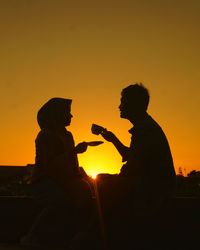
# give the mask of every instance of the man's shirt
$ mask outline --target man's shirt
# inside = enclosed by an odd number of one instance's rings
[[[132,134],[130,148],[126,163],[121,169],[120,175],[122,176],[131,177],[135,186],[139,189],[141,193],[154,192],[163,192],[163,191],[167,192],[174,188],[175,182],[175,172],[174,168],[173,161],[170,149],[167,139],[163,131],[159,125],[151,118],[148,114],[143,121],[137,124],[129,131]]]

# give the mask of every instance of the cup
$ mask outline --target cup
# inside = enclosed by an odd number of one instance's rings
[[[91,131],[93,134],[98,135],[102,133],[105,129],[105,128],[101,126],[96,124],[92,124]]]

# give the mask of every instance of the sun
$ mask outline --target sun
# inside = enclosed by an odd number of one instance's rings
[[[98,174],[99,173],[92,173],[90,174],[92,178],[92,179],[96,179],[96,178]]]

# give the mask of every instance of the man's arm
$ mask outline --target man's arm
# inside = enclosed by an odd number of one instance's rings
[[[104,139],[110,142],[112,142],[115,147],[118,151],[122,157],[122,161],[126,161],[128,156],[129,150],[130,149],[123,144],[122,143],[112,132],[105,129],[104,129],[101,134]]]

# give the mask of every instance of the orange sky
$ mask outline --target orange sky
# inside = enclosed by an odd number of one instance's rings
[[[38,131],[36,119],[36,114],[41,105],[50,98],[56,96],[64,97],[73,99],[72,111],[74,116],[69,130],[73,132],[76,142],[101,139],[91,134],[90,129],[92,123],[96,123],[104,126],[116,133],[127,146],[130,141],[130,136],[127,131],[132,125],[126,120],[120,119],[118,109],[121,89],[133,82],[143,82],[150,91],[151,97],[149,112],[160,124],[166,133],[169,140],[176,168],[182,166],[188,172],[193,169],[200,170],[199,146],[200,142],[200,116],[199,112],[200,102],[200,72],[199,68],[200,48],[200,0],[189,0],[158,1],[114,0],[89,1],[41,0],[32,1],[24,0],[0,1],[0,30],[1,34],[0,45],[0,109],[1,113],[0,148],[0,165],[24,165],[34,162],[34,140]],[[98,147],[90,147],[86,153],[80,157],[80,163],[88,173],[99,172],[119,172],[121,165],[121,159],[112,145],[106,142]]]

